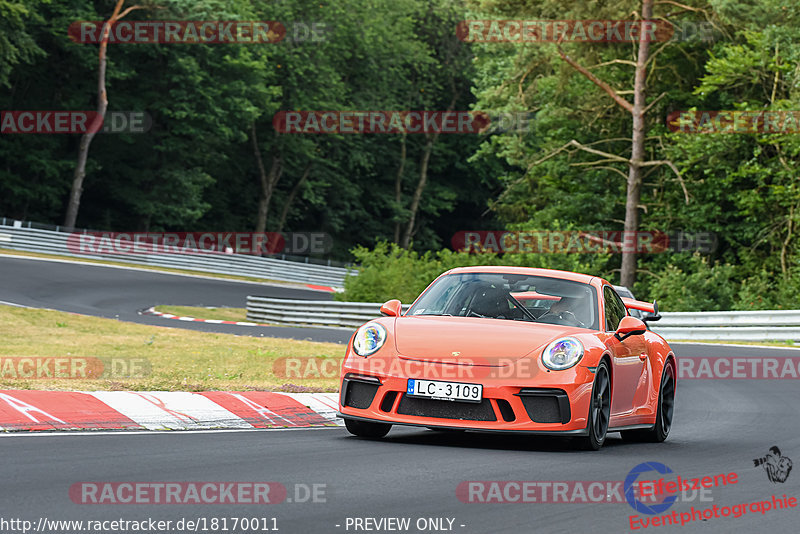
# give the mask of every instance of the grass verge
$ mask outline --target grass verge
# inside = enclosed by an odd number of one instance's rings
[[[287,380],[274,372],[273,364],[282,357],[314,357],[339,359],[343,356],[344,346],[336,344],[263,337],[259,338],[158,327],[41,309],[19,308],[0,305],[0,389],[85,390],[156,390],[179,391],[224,390],[258,390],[295,392],[314,391],[337,391],[338,377]],[[92,374],[79,371],[69,378],[27,378],[20,376],[31,367],[21,367],[21,358],[29,358],[45,367],[54,363],[42,363],[45,359],[70,358],[69,362],[102,358],[106,363],[104,369],[112,374],[98,378],[82,378]],[[138,370],[131,378],[129,366],[134,364]],[[117,363],[111,365],[107,362],[113,358]]]

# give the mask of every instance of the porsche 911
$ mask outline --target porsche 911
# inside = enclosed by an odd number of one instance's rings
[[[339,415],[352,435],[380,439],[396,424],[434,429],[524,433],[571,437],[586,449],[599,450],[609,433],[620,432],[624,440],[659,442],[666,440],[672,425],[677,372],[675,355],[668,343],[645,323],[659,319],[657,304],[620,297],[610,282],[592,275],[536,268],[486,266],[457,268],[444,273],[431,283],[404,314],[399,300],[390,300],[381,306],[382,316],[361,326],[350,339],[341,372]],[[630,314],[633,309],[644,313],[644,320]]]

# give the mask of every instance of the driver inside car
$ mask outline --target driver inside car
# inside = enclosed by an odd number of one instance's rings
[[[574,326],[585,327],[586,321],[585,313],[587,309],[588,302],[585,296],[579,297],[566,297],[566,296],[551,305],[548,311],[539,317],[538,321],[551,324],[556,324],[568,326]]]
[[[506,290],[492,286],[486,286],[479,290],[474,297],[468,311],[468,316],[475,316],[487,318],[497,318],[506,319],[509,311],[508,294]]]

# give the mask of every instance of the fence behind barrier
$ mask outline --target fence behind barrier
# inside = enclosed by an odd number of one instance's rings
[[[800,310],[778,311],[697,312],[682,312],[662,313],[662,320],[650,324],[652,329],[670,341],[679,340],[775,341],[800,341]],[[274,324],[332,326],[355,328],[367,321],[380,316],[380,303],[294,300],[249,296],[247,300],[247,316],[249,320]],[[403,305],[403,312],[407,311],[410,305]]]
[[[79,258],[108,260],[129,264],[190,270],[205,273],[245,276],[263,279],[304,283],[334,287],[343,287],[346,276],[356,274],[356,269],[249,255],[206,251],[199,253],[141,254],[106,253],[96,254],[75,254],[67,245],[67,240],[72,232],[61,231],[61,228],[49,229],[37,228],[30,223],[1,218],[0,223],[0,248],[32,252],[46,253]]]

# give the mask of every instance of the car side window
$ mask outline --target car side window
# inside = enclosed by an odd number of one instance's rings
[[[604,288],[604,301],[606,321],[606,331],[615,331],[623,317],[627,316],[627,312],[623,302],[611,286],[606,285]]]

